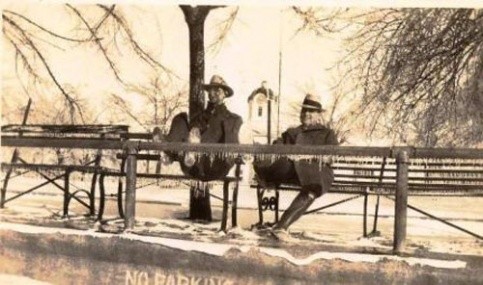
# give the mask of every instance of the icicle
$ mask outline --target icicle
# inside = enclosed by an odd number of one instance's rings
[[[333,159],[333,163],[335,164],[339,164],[340,160],[340,156],[335,156]]]

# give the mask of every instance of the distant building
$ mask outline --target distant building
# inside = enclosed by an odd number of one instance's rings
[[[248,120],[252,127],[253,134],[253,141],[256,143],[267,144],[270,137],[270,144],[276,138],[277,134],[278,110],[278,97],[274,95],[273,89],[268,88],[266,81],[263,81],[260,87],[253,91],[248,98],[249,110]]]

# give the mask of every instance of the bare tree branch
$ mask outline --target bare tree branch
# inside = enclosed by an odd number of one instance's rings
[[[219,52],[225,41],[230,30],[231,30],[234,23],[237,17],[239,11],[239,7],[234,7],[234,8],[229,14],[226,19],[217,24],[218,28],[219,29],[218,34],[215,39],[207,48],[208,52],[212,52],[215,53]]]
[[[115,76],[117,80],[124,84],[124,80],[122,79],[121,78],[118,70],[115,64],[111,59],[105,47],[101,44],[101,39],[97,37],[97,33],[96,32],[90,25],[83,15],[80,12],[80,11],[71,5],[70,4],[66,4],[66,6],[72,10],[79,18],[84,24],[90,33],[93,40],[99,48],[105,59],[108,63]]]
[[[22,19],[32,25],[52,36],[63,40],[81,43],[83,42],[87,42],[91,39],[80,39],[68,37],[55,33],[48,29],[36,23],[23,15],[20,14],[13,11],[7,10],[5,10],[2,12],[13,15]]]
[[[111,15],[120,26],[126,34],[129,40],[129,42],[132,46],[136,54],[142,60],[148,64],[152,67],[156,67],[160,68],[169,75],[180,79],[180,77],[171,70],[152,57],[149,53],[144,50],[134,38],[134,35],[129,26],[124,18],[120,13],[115,11],[104,5],[96,5],[101,8]]]
[[[470,113],[464,111],[473,103],[470,95],[478,91],[474,81],[479,81],[474,76],[483,66],[482,60],[483,54],[483,11],[474,9],[373,9],[360,13],[333,14],[328,18],[317,13],[312,9],[293,8],[295,12],[305,20],[301,30],[321,31],[318,34],[335,32],[329,26],[337,21],[352,23],[352,29],[357,28],[356,32],[347,39],[348,49],[345,57],[341,60],[340,65],[351,66],[344,76],[344,81],[351,80],[363,94],[360,109],[368,119],[366,126],[370,134],[378,130],[395,134],[402,141],[418,144],[437,143],[442,146],[453,146],[457,144],[480,143],[483,139],[483,126],[480,119],[483,115],[483,109]],[[479,135],[476,131],[475,122],[479,122]],[[417,124],[410,123],[419,120]]]
[[[56,77],[53,73],[49,65],[43,55],[37,47],[36,45],[22,28],[18,24],[4,14],[3,13],[2,17],[5,22],[15,29],[15,30],[35,53],[37,57],[41,60],[42,64],[49,75],[49,76],[56,86],[60,91],[68,103],[71,109],[71,112],[74,113],[76,109],[80,116],[82,121],[84,122],[82,111],[77,102],[67,93],[63,87],[58,81]]]

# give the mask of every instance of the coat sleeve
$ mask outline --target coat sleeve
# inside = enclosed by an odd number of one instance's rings
[[[224,121],[225,143],[234,143],[238,144],[239,142],[239,133],[241,126],[243,123],[243,121],[241,117],[236,115],[232,115],[229,119]]]
[[[335,133],[332,129],[329,129],[329,131],[325,140],[327,145],[339,145],[339,143],[337,137]]]
[[[301,131],[301,129],[297,127],[298,128],[290,128],[285,131],[282,135],[284,145],[285,144],[295,144],[296,142],[297,136]]]

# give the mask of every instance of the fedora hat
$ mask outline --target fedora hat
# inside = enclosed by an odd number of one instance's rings
[[[211,88],[222,88],[226,93],[226,97],[231,97],[234,93],[232,88],[227,85],[225,81],[221,76],[217,75],[213,75],[211,79],[209,84],[204,84],[203,87],[206,91]]]
[[[302,104],[302,112],[307,111],[312,111],[323,112],[326,110],[324,109],[323,109],[321,104],[318,99],[314,95],[310,94],[307,94]]]

